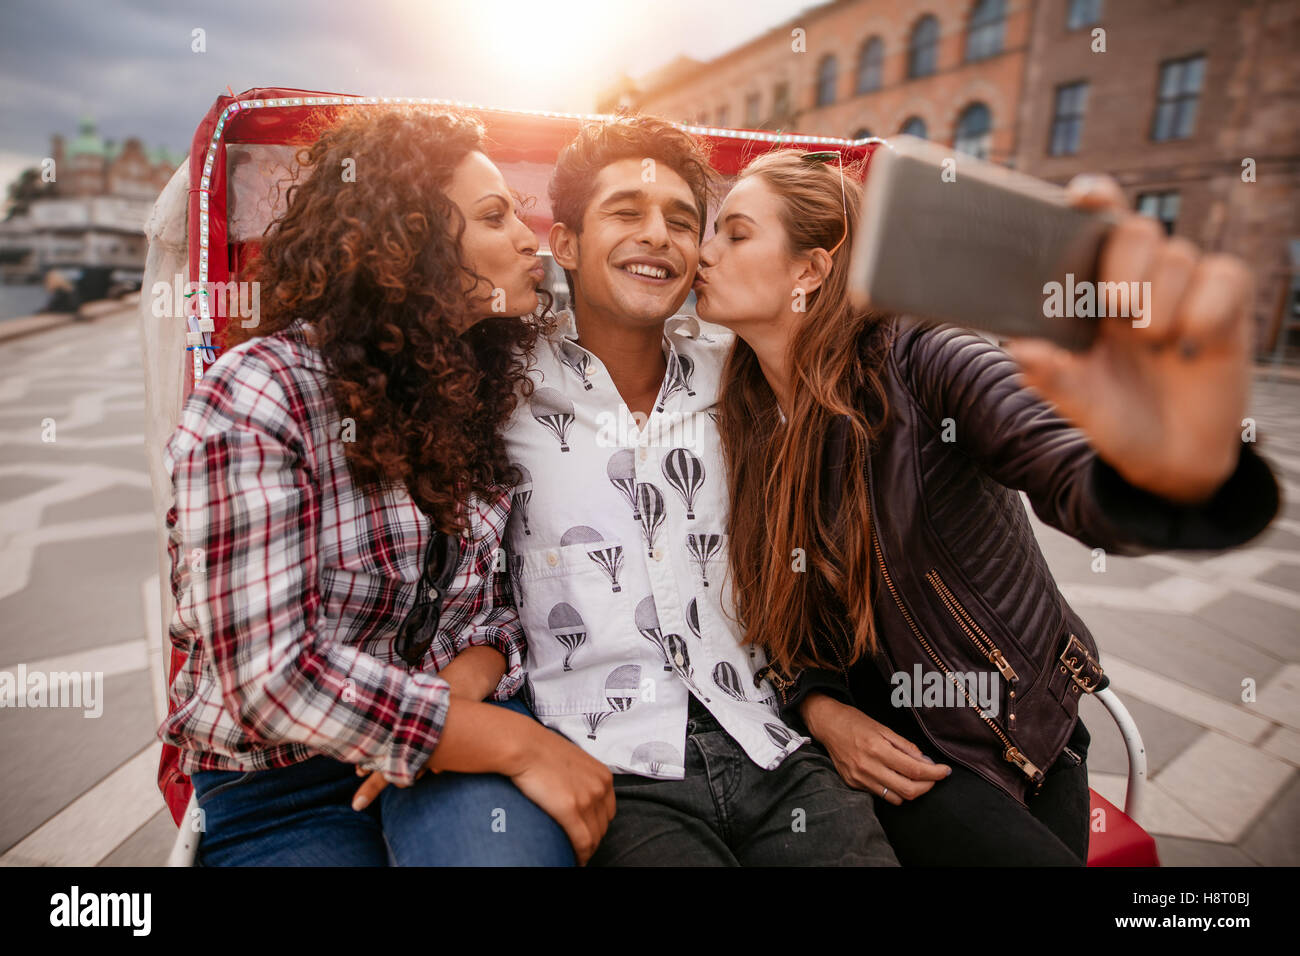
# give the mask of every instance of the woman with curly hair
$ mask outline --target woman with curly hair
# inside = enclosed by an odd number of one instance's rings
[[[351,113],[298,153],[299,172],[287,193],[287,211],[270,228],[248,279],[260,283],[261,313],[247,330],[232,324],[226,350],[192,393],[164,456],[176,497],[168,518],[176,610],[169,636],[189,656],[171,685],[173,708],[159,735],[182,749],[181,768],[193,781],[205,824],[198,857],[203,865],[565,865],[590,856],[614,811],[610,773],[603,765],[536,721],[515,696],[523,681],[523,637],[499,554],[514,481],[497,428],[510,413],[535,336],[541,272],[536,243],[499,171],[484,154],[482,126],[460,115],[397,107]],[[358,773],[375,774],[358,792]]]

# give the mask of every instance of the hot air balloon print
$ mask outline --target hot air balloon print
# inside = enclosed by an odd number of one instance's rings
[[[587,551],[588,557],[602,569],[611,582],[613,592],[622,591],[617,579],[623,564],[623,547],[618,544]],[[588,526],[575,526],[565,532],[560,541],[561,546],[586,543],[598,543],[604,541],[603,535]]]
[[[640,513],[637,505],[635,460],[632,449],[626,448],[614,452],[607,463],[607,475],[610,481],[629,503],[633,510],[633,520],[640,522]]]
[[[619,713],[629,710],[638,698],[641,691],[641,666],[634,664],[627,664],[615,668],[607,677],[605,684],[605,696],[614,712]]]
[[[655,409],[662,412],[665,404],[672,395],[681,390],[686,390],[688,395],[693,397],[696,393],[691,389],[691,379],[694,367],[693,360],[688,356],[673,351],[669,355],[664,385]]]
[[[522,693],[524,701],[530,709],[535,709],[536,696],[534,686],[530,675],[525,674]]]
[[[646,540],[648,555],[653,558],[655,536],[665,517],[665,509],[663,495],[656,486],[650,483],[638,483],[636,487],[636,497],[640,515],[639,519],[643,534]]]
[[[663,658],[664,662],[663,668],[665,672],[671,672],[672,668],[667,651],[665,647],[653,597],[647,596],[638,603],[634,612],[634,622],[641,635],[655,644]]]
[[[586,390],[594,388],[588,378],[587,370],[590,364],[590,354],[585,350],[568,339],[564,339],[560,347],[562,363],[574,371],[578,376]]]
[[[589,712],[583,714],[588,730],[587,738],[593,741],[597,739],[596,735],[599,725],[613,713],[612,711],[604,711],[602,712]]]
[[[563,663],[563,671],[572,671],[570,662],[573,654],[586,640],[586,627],[580,615],[570,604],[562,602],[554,605],[548,616],[548,626],[555,638],[566,651]]]
[[[693,509],[696,495],[705,480],[705,469],[702,460],[686,448],[674,448],[663,458],[661,466],[666,479],[682,498],[687,510],[687,520],[694,520],[695,516]]]
[[[681,387],[687,391],[688,396],[694,397],[696,393],[693,390],[691,386],[691,379],[693,375],[694,365],[693,361],[688,355],[678,355],[677,366],[677,375]]]
[[[673,394],[682,389],[682,387],[678,373],[678,357],[676,352],[670,352],[667,361],[667,367],[665,377],[656,406],[656,411],[663,412],[665,404]]]
[[[737,670],[729,662],[723,661],[716,664],[712,672],[712,678],[715,684],[725,693],[732,698],[741,702],[748,701]]]
[[[571,451],[566,441],[567,433],[573,422],[575,413],[573,404],[556,389],[548,387],[537,388],[530,399],[530,411],[535,420],[554,434],[560,443],[562,452]]]
[[[660,741],[652,741],[640,745],[634,749],[631,755],[631,762],[634,767],[642,767],[649,775],[658,776],[664,773],[666,768],[682,766],[682,759],[677,749],[668,743]]]
[[[519,555],[509,555],[507,559],[513,595],[517,607],[524,607],[524,595],[522,583],[523,557]]]
[[[675,666],[680,677],[706,704],[711,700],[704,693],[694,680],[693,671],[686,642],[679,634],[664,634],[663,645],[669,659]]]
[[[768,736],[776,746],[782,749],[786,749],[794,738],[792,733],[783,725],[767,722],[763,726]]]
[[[621,588],[617,579],[623,563],[623,548],[620,544],[587,552],[589,557],[605,572],[611,583],[611,590],[615,593],[620,592]]]
[[[512,510],[517,510],[523,523],[525,536],[531,534],[528,522],[528,507],[533,494],[532,475],[521,463],[512,463],[520,476],[519,480],[514,489],[512,499]]]
[[[690,533],[686,537],[688,551],[699,567],[704,587],[709,587],[707,576],[707,564],[720,551],[722,544],[722,536],[718,534],[702,534]]]
[[[702,640],[699,619],[699,613],[697,599],[693,597],[687,605],[686,614],[686,621],[692,633],[697,639]]]

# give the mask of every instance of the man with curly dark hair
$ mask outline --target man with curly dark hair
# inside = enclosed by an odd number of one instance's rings
[[[225,351],[197,386],[163,455],[176,495],[168,520],[175,601],[170,639],[189,656],[171,684],[172,710],[159,735],[179,747],[206,823],[198,854],[202,865],[569,864],[590,856],[614,810],[609,770],[534,719],[514,696],[522,684],[523,634],[495,562],[510,506],[512,474],[498,430],[526,383],[518,353],[533,346],[538,285],[543,275],[534,238],[500,173],[485,154],[480,124],[455,114],[398,108],[345,108],[299,156],[300,172],[248,278],[260,283],[262,311],[252,329],[234,328]],[[399,786],[358,788],[358,767]]]
[[[613,769],[618,812],[591,862],[602,865],[897,865],[867,795],[844,784],[826,754],[780,720],[772,687],[758,676],[766,661],[735,621],[726,569],[727,496],[715,414],[719,376],[732,341],[728,333],[706,329],[692,316],[673,317],[691,292],[715,180],[707,157],[691,135],[663,120],[635,115],[587,125],[560,156],[549,188],[555,224],[549,236],[553,256],[566,272],[574,305],[533,351],[532,390],[514,412],[506,432],[510,456],[523,466],[509,532],[515,595],[529,641],[528,685],[537,717]]]

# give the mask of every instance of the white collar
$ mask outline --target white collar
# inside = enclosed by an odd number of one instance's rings
[[[697,317],[687,312],[668,318],[664,324],[664,338],[671,344],[673,336],[689,339],[697,339],[701,337],[701,327]],[[556,314],[556,330],[559,335],[576,343],[578,336],[576,316],[571,309],[564,309]]]

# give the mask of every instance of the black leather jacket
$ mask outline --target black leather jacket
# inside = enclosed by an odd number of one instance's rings
[[[1131,486],[1097,456],[1085,438],[1020,383],[1017,368],[1004,352],[976,335],[948,327],[929,329],[891,323],[875,330],[859,347],[864,361],[880,361],[889,414],[866,462],[845,462],[843,435],[837,428],[828,438],[825,463],[832,495],[822,505],[836,514],[837,472],[855,466],[867,468],[876,566],[873,600],[882,655],[837,670],[806,670],[791,678],[772,672],[786,718],[798,721],[798,704],[810,691],[822,691],[852,704],[856,669],[877,667],[882,675],[937,671],[986,673],[997,693],[996,718],[973,706],[916,706],[911,711],[935,747],[1024,803],[1067,743],[1078,717],[1079,697],[1106,684],[1093,636],[1060,593],[1038,546],[1018,492],[1024,491],[1040,519],[1092,547],[1120,555],[1167,549],[1220,549],[1243,543],[1264,529],[1279,509],[1279,488],[1267,464],[1245,443],[1236,471],[1209,502],[1195,508],[1174,504]],[[842,658],[846,640],[833,623],[845,610],[832,597],[809,635]],[[880,407],[867,399],[867,414],[879,421]]]

